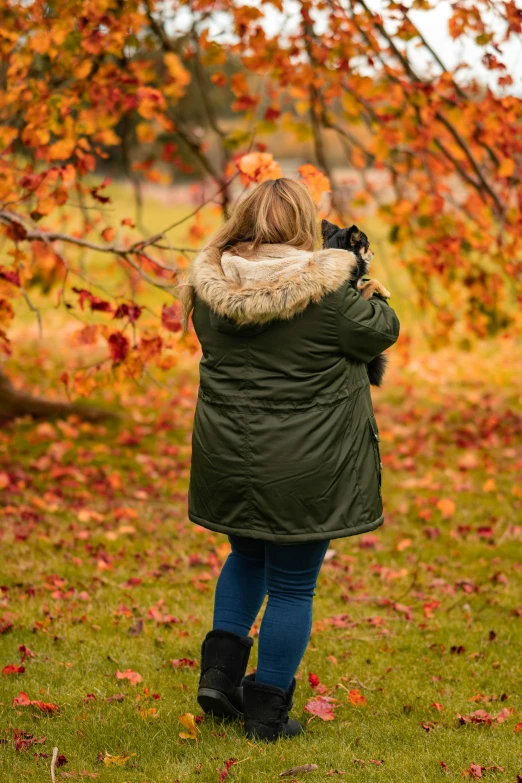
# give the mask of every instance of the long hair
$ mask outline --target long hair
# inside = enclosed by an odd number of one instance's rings
[[[247,254],[263,244],[284,244],[303,250],[314,251],[318,238],[316,210],[313,200],[307,188],[300,182],[287,178],[266,181],[258,185],[242,200],[236,206],[232,215],[223,226],[214,233],[205,245],[202,252],[216,253],[220,257],[223,251],[242,245],[242,254]],[[191,269],[189,269],[184,282],[179,286],[182,309],[183,334],[187,333],[189,317],[194,305],[194,289],[191,283]]]
[[[303,250],[313,250],[316,243],[317,226],[315,205],[307,188],[299,182],[288,178],[281,178],[274,180],[268,180],[258,185],[242,200],[237,204],[232,215],[222,228],[216,231],[205,246],[222,250],[229,249],[240,243],[247,243],[253,251],[261,244],[286,244]]]

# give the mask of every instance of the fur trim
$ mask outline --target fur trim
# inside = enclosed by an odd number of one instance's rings
[[[199,297],[214,311],[220,315],[236,321],[239,325],[264,323],[276,319],[290,319],[310,304],[319,302],[324,296],[336,290],[351,277],[357,266],[356,256],[349,251],[336,249],[325,249],[309,253],[309,263],[297,272],[272,280],[258,281],[256,285],[244,286],[225,277],[221,264],[221,252],[217,248],[209,247],[201,251],[192,263],[181,290],[183,330],[188,329],[188,320],[194,306],[195,296]],[[256,252],[256,258],[295,258],[296,248],[284,245],[261,245]],[[246,256],[245,250],[241,247],[241,255]]]

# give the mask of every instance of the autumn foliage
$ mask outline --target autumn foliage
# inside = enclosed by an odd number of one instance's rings
[[[76,0],[63,6],[38,0],[28,3],[2,3],[0,118],[0,223],[3,251],[0,267],[0,351],[8,356],[13,318],[25,306],[41,317],[32,293],[37,288],[67,315],[85,321],[80,341],[106,340],[106,359],[137,379],[151,361],[161,363],[164,351],[178,351],[179,319],[173,297],[187,261],[206,236],[199,207],[206,201],[219,206],[226,217],[238,187],[282,175],[271,148],[281,135],[307,145],[309,160],[300,170],[318,205],[327,190],[333,192],[328,208],[345,221],[373,211],[387,224],[396,259],[410,273],[412,296],[430,316],[429,336],[435,346],[443,343],[452,331],[461,339],[519,330],[522,274],[521,101],[504,60],[504,49],[522,30],[522,13],[512,0],[453,3],[447,31],[458,52],[462,41],[480,50],[483,72],[480,81],[464,60],[451,70],[416,25],[430,4],[421,0],[405,4],[385,1],[381,15],[374,14],[364,0],[301,0],[287,25],[281,23],[284,7],[278,2],[245,5],[228,0],[174,4]],[[170,246],[168,225],[157,235],[140,234],[129,215],[113,226],[105,212],[111,203],[109,180],[94,177],[104,167],[130,178],[140,203],[142,182],[165,183],[189,176],[203,184],[200,197],[186,219],[187,249]],[[126,280],[117,303],[102,294],[90,266],[94,251],[114,260]],[[166,300],[161,323],[145,323],[141,298],[150,285],[161,289]],[[71,393],[87,394],[95,387],[94,373],[63,381]],[[350,192],[338,164],[353,173]],[[102,315],[93,325],[91,313]]]

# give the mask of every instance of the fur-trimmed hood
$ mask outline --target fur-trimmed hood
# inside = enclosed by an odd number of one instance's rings
[[[196,296],[200,298],[217,314],[235,321],[238,325],[259,324],[278,319],[289,319],[306,308],[309,304],[318,302],[326,295],[338,289],[353,273],[357,264],[354,254],[346,250],[325,249],[314,252],[300,250],[289,245],[265,244],[252,251],[244,244],[224,253],[214,247],[208,247],[202,250],[192,263],[181,288],[182,318],[184,332],[188,327],[188,319],[193,309]]]

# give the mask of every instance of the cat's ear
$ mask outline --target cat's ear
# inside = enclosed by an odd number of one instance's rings
[[[338,226],[332,223],[325,219],[323,219],[321,223],[321,230],[322,236],[324,240],[328,240],[334,236],[340,229]]]

